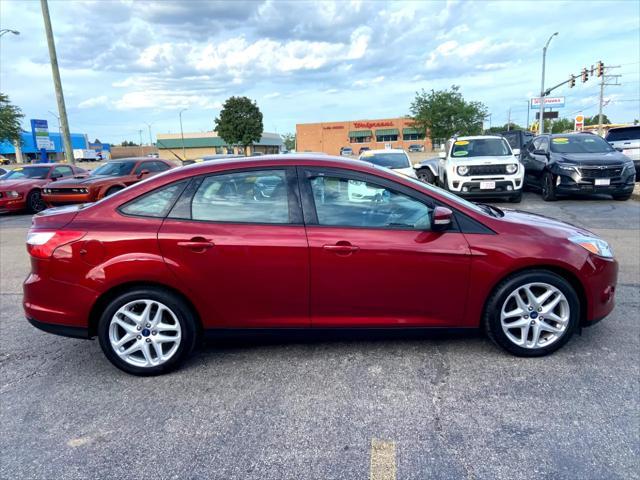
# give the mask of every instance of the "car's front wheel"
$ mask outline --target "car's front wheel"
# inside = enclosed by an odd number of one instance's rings
[[[29,212],[34,214],[43,211],[47,207],[43,199],[39,190],[32,190],[27,196],[26,200],[27,208]]]
[[[108,360],[121,370],[136,375],[155,375],[165,373],[177,367],[193,350],[196,338],[196,320],[189,306],[180,298],[171,292],[163,289],[150,287],[135,289],[114,298],[105,309],[100,318],[98,326],[98,336],[101,347]]]
[[[553,201],[557,200],[554,175],[548,171],[544,173],[542,180],[542,197],[544,201]]]
[[[526,357],[542,356],[553,352],[562,347],[571,337],[578,325],[580,304],[578,296],[569,282],[562,277],[552,272],[541,270],[520,273],[509,277],[500,284],[488,300],[484,316],[484,326],[489,337],[498,345],[513,354]]]
[[[429,184],[434,184],[435,182],[435,177],[433,173],[427,168],[428,169],[422,168],[424,169],[420,169],[417,173],[417,177],[422,181]]]

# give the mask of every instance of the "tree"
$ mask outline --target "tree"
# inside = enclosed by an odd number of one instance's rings
[[[586,126],[595,125],[599,125],[599,115],[595,115],[591,117],[585,117],[585,124]],[[603,114],[603,122],[602,120],[603,125],[606,124],[611,124],[611,122],[606,115],[607,114]]]
[[[21,135],[22,131],[21,124],[21,120],[24,116],[20,108],[11,104],[8,96],[0,92],[0,141],[21,142]]]
[[[215,130],[222,139],[229,145],[240,145],[244,147],[245,155],[249,152],[247,147],[261,139],[263,131],[263,116],[255,102],[246,97],[231,97],[226,100],[220,113],[220,117],[215,119]]]
[[[512,122],[513,123],[507,124],[506,123],[502,126],[498,126],[487,129],[485,133],[493,134],[498,133],[499,133],[511,130],[524,130],[524,128]]]
[[[456,134],[465,135],[482,134],[483,120],[487,114],[487,108],[480,102],[465,100],[459,90],[459,86],[453,85],[450,90],[431,91],[427,92],[423,90],[417,93],[410,109],[414,122],[419,129],[427,131],[432,143],[440,140],[447,139]]]
[[[565,133],[573,131],[575,126],[574,120],[566,118],[562,118],[556,120],[551,123],[551,133]],[[546,131],[548,131],[546,122],[545,120],[545,127]]]
[[[128,141],[126,140],[121,143],[122,148],[123,147],[130,147],[137,146],[139,145],[135,143],[132,141]]]
[[[286,150],[291,151],[296,149],[296,134],[292,133],[288,133],[283,135],[283,140]]]

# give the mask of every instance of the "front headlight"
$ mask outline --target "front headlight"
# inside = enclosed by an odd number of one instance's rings
[[[635,166],[633,162],[632,161],[627,163],[624,166],[623,171],[627,170],[631,170],[635,171]]]
[[[469,170],[467,166],[458,166],[457,169],[457,173],[462,176],[468,175],[467,174]]]
[[[577,172],[577,168],[575,166],[571,165],[566,165],[558,164],[558,167],[562,170],[564,171]]]
[[[20,193],[16,191],[7,191],[6,194],[7,197],[12,198],[16,198],[20,197]]]
[[[506,167],[506,169],[507,173],[512,174],[516,173],[518,169],[518,165],[516,164],[508,164]]]
[[[609,244],[605,241],[601,239],[595,237],[585,236],[580,235],[578,236],[570,237],[569,240],[574,243],[582,247],[592,253],[599,256],[607,258],[613,258],[613,252]]]

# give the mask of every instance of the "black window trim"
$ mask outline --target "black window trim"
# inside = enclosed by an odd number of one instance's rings
[[[172,207],[164,217],[170,220],[211,224],[234,225],[286,226],[284,227],[299,226],[304,226],[300,196],[296,171],[294,166],[286,165],[267,165],[263,166],[248,167],[225,170],[193,176],[187,188],[184,189]],[[254,171],[268,171],[271,170],[284,171],[286,180],[289,215],[289,222],[285,223],[229,221],[194,219],[190,209],[188,217],[181,215],[173,215],[176,207],[184,208],[185,203],[190,207],[194,196],[198,188],[205,178],[215,176]]]

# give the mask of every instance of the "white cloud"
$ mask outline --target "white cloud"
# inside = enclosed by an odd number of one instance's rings
[[[276,98],[281,96],[282,95],[278,92],[271,92],[273,93],[266,94],[262,97],[265,99],[271,99]]]
[[[118,110],[152,109],[173,110],[181,108],[186,108],[199,107],[203,109],[211,109],[218,110],[222,108],[222,103],[207,96],[187,93],[177,93],[173,91],[156,89],[157,90],[149,90],[135,91],[126,93],[118,100],[114,102],[114,106]]]
[[[377,77],[369,79],[363,79],[354,81],[352,84],[353,87],[367,87],[382,83],[386,77],[382,76],[377,76]]]
[[[109,99],[105,94],[100,96],[94,97],[87,99],[83,101],[78,104],[78,108],[83,109],[90,108],[94,108],[94,107],[107,105],[109,103]]]

